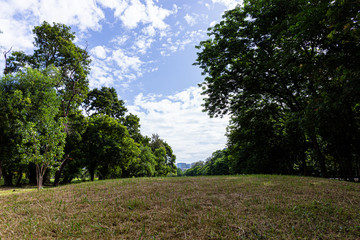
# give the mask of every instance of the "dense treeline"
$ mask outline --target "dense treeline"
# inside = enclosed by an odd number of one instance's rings
[[[19,185],[23,182],[37,183],[39,188],[53,176],[56,187],[59,183],[69,183],[75,178],[90,176],[91,181],[97,176],[101,179],[138,176],[166,176],[172,173],[176,174],[175,157],[170,146],[156,134],[151,137],[143,136],[140,131],[140,119],[127,111],[123,101],[119,99],[114,88],[103,87],[89,91],[88,81],[87,77],[90,71],[90,58],[86,50],[80,48],[73,43],[75,37],[70,28],[62,24],[49,24],[45,22],[40,26],[35,27],[33,31],[35,38],[35,52],[31,55],[27,55],[23,52],[12,52],[10,56],[6,56],[6,65],[0,83],[0,176],[4,177],[4,185],[10,186],[15,184]]]
[[[360,175],[360,35],[360,1],[337,0],[313,1],[265,0],[246,0],[243,7],[238,7],[225,13],[221,22],[209,29],[209,39],[200,43],[196,65],[199,65],[206,77],[201,85],[205,96],[205,110],[212,116],[231,115],[231,121],[227,131],[228,141],[228,165],[230,173],[266,173],[311,175],[327,177],[339,177],[352,181]]]
[[[179,169],[178,175],[192,176],[209,175],[226,175],[233,174],[235,173],[231,172],[231,168],[229,160],[229,151],[226,149],[222,150],[218,150],[213,153],[211,157],[207,158],[206,161],[201,161],[195,162],[191,168],[186,170],[187,171],[182,172]]]

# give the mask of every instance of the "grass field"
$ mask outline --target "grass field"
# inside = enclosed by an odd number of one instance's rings
[[[315,178],[283,176],[250,175],[243,176],[168,178],[149,178],[113,180],[81,183],[55,188],[48,188],[41,191],[29,189],[0,189],[0,238],[5,239],[360,239],[360,184]]]

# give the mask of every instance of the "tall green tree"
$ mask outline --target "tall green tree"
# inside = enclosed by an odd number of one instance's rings
[[[156,173],[156,168],[157,164],[156,157],[153,153],[150,147],[146,146],[140,146],[140,151],[141,151],[138,157],[135,161],[131,162],[125,174],[126,177],[153,177]]]
[[[88,81],[87,76],[90,70],[90,57],[87,51],[74,44],[75,34],[71,32],[71,28],[63,24],[55,23],[52,25],[44,21],[40,26],[36,26],[33,30],[35,36],[34,43],[35,49],[33,54],[28,55],[23,52],[13,52],[6,60],[6,66],[4,72],[6,74],[19,71],[27,65],[35,69],[43,70],[52,64],[59,69],[61,77],[55,85],[57,93],[61,100],[58,116],[66,118],[74,112],[76,112],[88,93]],[[64,158],[60,160],[61,166],[55,178],[55,186],[59,182],[61,173],[60,170],[70,161],[71,157],[67,152]],[[65,130],[68,134],[70,131],[68,125],[72,119],[67,119],[65,126]]]
[[[4,116],[1,120],[3,126],[12,127],[11,131],[15,132],[17,136],[5,134],[5,136],[11,145],[9,146],[12,151],[13,156],[9,158],[16,158],[21,157],[21,163],[27,164],[31,162],[36,165],[37,185],[39,190],[42,187],[43,177],[47,169],[56,165],[56,160],[62,158],[65,141],[64,125],[62,120],[57,118],[60,104],[60,100],[56,93],[55,84],[59,77],[56,69],[48,67],[42,72],[28,68],[23,72],[19,72],[15,75],[6,75],[2,85],[2,89],[6,95],[6,99],[2,99],[3,108],[5,106]],[[10,131],[5,128],[5,133]]]
[[[15,130],[21,127],[21,123],[26,121],[26,116],[27,112],[26,110],[30,104],[30,99],[24,98],[23,93],[19,88],[20,86],[16,78],[13,76],[8,75],[1,78],[0,87],[0,162],[0,166],[5,186],[13,186],[13,178],[16,172],[20,172],[23,167],[17,147],[18,144],[21,144],[21,135]]]
[[[127,128],[130,135],[132,139],[134,139],[135,142],[143,144],[145,142],[146,142],[146,137],[143,136],[140,131],[140,118],[135,115],[131,113],[129,113],[125,118],[123,124]],[[144,144],[146,145],[146,143]]]
[[[86,165],[90,174],[91,179],[93,182],[96,170],[97,171],[101,179],[112,177],[121,177],[123,171],[128,167],[131,162],[136,160],[140,153],[139,149],[135,143],[130,137],[126,127],[120,124],[117,120],[106,115],[97,115],[90,117],[88,125],[85,132],[82,137],[82,141],[81,146],[83,155],[86,160]]]
[[[82,169],[86,167],[86,160],[82,154],[81,145],[82,139],[87,127],[88,122],[88,118],[84,116],[80,110],[69,115],[68,118],[72,120],[68,124],[69,131],[67,132],[66,141],[64,152],[65,152],[64,159],[67,159],[68,164],[62,164],[59,166],[59,170],[55,172],[55,178],[54,185],[57,185],[61,183],[70,183],[75,177],[79,177],[82,173]]]
[[[124,104],[124,100],[119,99],[115,89],[107,87],[103,87],[100,89],[96,88],[90,91],[87,97],[84,101],[83,106],[88,116],[92,116],[102,114],[109,116],[117,120],[127,128],[130,135],[136,142],[141,143],[143,139],[143,137],[140,132],[140,119],[135,115],[131,114],[126,114],[127,110]]]
[[[165,176],[169,174],[170,173],[176,173],[176,168],[175,163],[176,157],[173,153],[172,149],[169,144],[164,141],[164,140],[160,138],[158,134],[153,134],[151,138],[150,145],[151,148],[153,152],[156,157],[157,162],[156,173],[159,176]]]
[[[243,7],[238,7],[225,13],[221,22],[209,29],[209,39],[200,43],[198,57],[195,64],[200,66],[206,76],[202,85],[206,97],[204,107],[211,116],[219,116],[229,113],[233,118],[233,123],[248,109],[251,102],[257,105],[276,105],[279,118],[273,122],[272,128],[283,127],[284,131],[298,137],[308,143],[308,149],[304,149],[304,143],[300,147],[304,154],[295,153],[292,159],[307,158],[305,153],[310,151],[321,176],[327,176],[329,165],[338,164],[342,168],[336,173],[347,179],[353,179],[359,164],[359,95],[359,66],[358,61],[360,52],[359,3],[355,1],[328,0],[324,1],[245,0]],[[231,130],[247,132],[246,125]],[[257,146],[251,154],[256,154],[260,150]],[[291,130],[286,128],[292,126]]]
[[[55,23],[52,25],[44,21],[40,26],[36,26],[33,30],[35,36],[34,43],[35,49],[33,55],[27,55],[23,52],[13,52],[11,56],[7,59],[7,67],[4,72],[5,74],[21,70],[25,66],[30,66],[35,69],[44,69],[52,64],[60,70],[61,77],[56,84],[58,94],[61,98],[61,113],[63,117],[67,117],[70,112],[76,110],[83,101],[88,91],[88,81],[87,76],[90,70],[90,57],[87,52],[87,51],[79,47],[74,44],[75,33],[71,32],[71,28],[63,24]]]
[[[115,89],[113,87],[109,88],[107,87],[103,87],[100,89],[95,88],[88,93],[87,97],[84,101],[84,106],[85,110],[89,116],[93,115],[102,114],[107,115],[113,118],[118,119],[123,119],[127,110],[124,105],[124,101],[118,99],[118,96]]]

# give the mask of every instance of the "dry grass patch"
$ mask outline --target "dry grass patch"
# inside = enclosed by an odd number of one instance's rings
[[[248,176],[204,177],[186,178],[148,178],[112,180],[78,184],[49,189],[12,194],[0,195],[0,237],[4,239],[170,239],[360,239],[360,184],[321,179],[284,176],[274,176],[254,175]]]

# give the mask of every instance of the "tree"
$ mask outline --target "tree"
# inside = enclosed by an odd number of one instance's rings
[[[179,177],[184,176],[184,172],[181,170],[183,169],[177,168],[177,176]]]
[[[170,173],[176,173],[176,168],[175,163],[176,157],[173,153],[172,149],[164,140],[160,138],[158,134],[153,134],[150,142],[150,146],[157,160],[156,174],[159,176],[165,176],[169,174]]]
[[[128,130],[129,133],[132,139],[134,139],[135,142],[140,143],[142,143],[147,140],[141,135],[140,128],[140,118],[135,115],[130,113],[131,114],[126,115],[123,125],[124,124]]]
[[[226,175],[230,174],[230,170],[228,158],[228,150],[226,149],[222,150],[218,150],[213,153],[211,157],[206,163],[206,164],[208,168],[207,175]]]
[[[155,169],[157,164],[156,157],[153,153],[150,147],[146,146],[140,146],[140,151],[141,151],[138,158],[130,164],[126,172],[128,173],[124,176],[130,177],[134,177],[132,176],[139,177],[152,177],[155,175],[156,171]]]
[[[21,164],[20,155],[18,152],[17,145],[21,143],[21,136],[16,129],[20,128],[21,123],[25,121],[26,113],[26,109],[30,103],[29,99],[24,97],[22,91],[18,89],[20,86],[16,78],[12,76],[5,76],[1,78],[0,87],[0,163],[1,170],[4,180],[4,185],[9,186],[13,186],[13,177],[16,172],[20,172],[23,167],[23,164]]]
[[[290,142],[298,144],[303,154],[296,152],[290,157],[304,163],[306,158],[310,156],[316,163],[320,175],[327,176],[329,165],[334,165],[331,159],[341,166],[337,174],[352,180],[356,172],[355,165],[359,166],[359,100],[359,68],[358,62],[360,51],[359,4],[351,1],[326,1],[246,0],[243,7],[238,7],[225,13],[221,22],[209,30],[209,39],[200,43],[198,57],[195,64],[201,67],[206,78],[201,85],[205,96],[205,109],[212,116],[221,116],[228,113],[232,116],[234,124],[254,103],[260,110],[269,106],[276,106],[275,118],[269,122],[269,127],[293,134],[277,134],[280,146],[284,149],[283,139],[297,136],[302,140]],[[246,126],[238,125],[230,130],[230,135],[234,135],[238,131],[246,132],[252,130]],[[237,149],[243,149],[245,143],[231,142],[233,146],[238,144]],[[250,155],[257,154],[258,146],[251,151]],[[251,139],[246,144],[255,142]]]
[[[44,69],[51,65],[53,65],[60,70],[61,77],[56,84],[58,94],[61,98],[61,112],[63,117],[67,117],[70,112],[76,110],[83,101],[88,91],[88,83],[87,76],[89,72],[90,57],[86,50],[82,49],[74,44],[75,35],[71,32],[71,28],[63,24],[54,23],[53,26],[44,21],[41,26],[36,26],[33,30],[35,37],[34,44],[36,48],[33,55],[27,55],[22,52],[13,52],[11,56],[7,59],[7,63],[8,69],[6,69],[5,74],[18,71],[28,65],[36,69]]]
[[[43,179],[46,169],[55,165],[55,160],[62,157],[65,140],[64,125],[61,119],[56,118],[59,110],[60,102],[55,89],[55,83],[58,79],[57,69],[48,67],[42,72],[28,68],[23,72],[19,72],[15,75],[8,75],[4,77],[2,89],[8,99],[2,99],[5,109],[5,115],[2,119],[2,126],[12,127],[11,131],[15,132],[15,136],[6,134],[7,139],[12,145],[9,146],[16,158],[21,157],[23,163],[27,164],[31,162],[36,165],[37,185],[39,190],[42,187]],[[16,111],[15,115],[11,114]],[[9,130],[4,129],[7,133]]]
[[[122,125],[116,120],[106,115],[96,115],[89,118],[88,125],[85,132],[82,137],[82,141],[81,146],[83,155],[92,181],[94,180],[95,172],[98,171],[101,179],[112,177],[121,177],[123,170],[127,168],[132,161],[140,154],[139,150],[134,141],[130,137],[126,127]]]
[[[57,93],[61,100],[59,115],[59,117],[67,118],[71,113],[76,112],[86,96],[88,92],[88,81],[87,76],[90,70],[90,57],[86,50],[79,47],[74,44],[75,34],[71,32],[71,28],[63,24],[55,23],[52,25],[44,21],[40,26],[36,26],[33,30],[35,37],[34,45],[36,49],[32,55],[27,55],[23,52],[14,52],[6,60],[6,67],[4,71],[5,74],[16,72],[22,69],[27,65],[35,69],[43,70],[52,64],[59,69],[61,77],[56,84]],[[71,158],[67,152],[65,158],[60,160],[61,166],[55,180],[57,186],[60,179],[61,171]],[[65,130],[68,134],[69,130],[68,125],[71,119],[65,125]]]
[[[143,137],[140,132],[140,119],[136,115],[130,114],[126,115],[127,111],[126,107],[124,105],[124,101],[119,99],[115,89],[113,88],[103,87],[100,89],[96,88],[90,91],[87,97],[84,101],[83,105],[86,112],[88,116],[103,114],[111,117],[117,120],[127,128],[130,135],[137,143],[142,143]]]
[[[68,159],[68,164],[61,164],[58,171],[55,172],[55,179],[54,184],[65,183],[70,183],[74,178],[79,176],[82,172],[82,170],[86,165],[86,160],[83,155],[81,149],[81,145],[82,139],[87,127],[88,122],[88,118],[86,118],[82,113],[80,109],[79,111],[71,113],[68,117],[69,121],[68,126],[69,130],[66,136],[66,142],[64,152],[67,154],[63,157]]]
[[[116,119],[120,119],[124,118],[125,114],[128,111],[124,105],[124,101],[118,99],[118,96],[114,88],[103,87],[100,89],[94,89],[89,92],[87,97],[84,101],[84,106],[85,110],[89,116],[91,115],[102,114],[107,115]]]
[[[206,165],[204,161],[199,161],[194,163],[193,163],[191,168],[186,170],[184,173],[185,176],[195,176],[208,175],[208,170]]]

